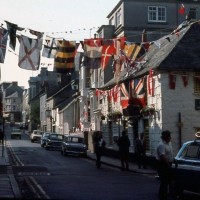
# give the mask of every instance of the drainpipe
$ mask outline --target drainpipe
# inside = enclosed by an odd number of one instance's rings
[[[181,114],[179,111],[178,116],[178,121],[179,135],[179,148],[181,148],[182,144],[182,123],[181,118]]]

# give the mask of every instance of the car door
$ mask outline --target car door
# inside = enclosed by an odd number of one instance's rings
[[[185,189],[192,191],[200,191],[198,184],[200,179],[200,143],[194,142],[192,142],[185,146],[181,153],[180,153],[178,157],[175,158],[175,175],[176,179],[182,188]]]

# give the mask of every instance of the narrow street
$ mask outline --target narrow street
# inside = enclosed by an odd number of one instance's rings
[[[31,143],[28,135],[24,133],[21,140],[15,139],[10,140],[10,127],[6,127],[7,146],[10,160],[12,160],[12,169],[19,184],[24,199],[78,199],[124,199],[147,200],[157,200],[157,191],[160,183],[155,179],[154,175],[143,175],[130,172],[121,172],[119,169],[110,167],[103,165],[101,169],[97,169],[93,160],[71,156],[63,157],[59,151],[49,151],[42,148],[39,143]],[[184,198],[185,200],[198,199],[198,197],[191,193],[187,193]]]
[[[48,151],[42,148],[39,143],[31,143],[29,137],[24,133],[21,140],[9,139],[9,131],[7,131],[7,144],[9,147],[9,155],[13,162],[13,172],[15,173],[17,180],[20,184],[23,194],[25,198],[56,199],[132,199],[155,200],[157,195],[158,181],[152,176],[148,176],[140,175],[128,172],[121,172],[120,170],[103,165],[101,169],[97,169],[94,162],[89,159],[70,156],[66,157],[61,156],[60,152],[56,151]]]

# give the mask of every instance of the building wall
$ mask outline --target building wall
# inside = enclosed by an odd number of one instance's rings
[[[180,147],[183,143],[189,140],[194,140],[194,135],[197,130],[200,126],[199,123],[200,115],[200,111],[195,110],[195,99],[200,99],[200,95],[194,93],[194,85],[193,83],[194,75],[191,71],[189,74],[189,79],[188,86],[184,87],[182,78],[180,73],[177,73],[176,78],[176,84],[175,91],[169,88],[169,73],[164,73],[157,76],[154,76],[155,80],[155,97],[148,97],[148,105],[154,104],[156,109],[156,115],[149,118],[149,125],[150,129],[149,129],[151,149],[151,154],[155,156],[155,150],[157,145],[160,140],[160,133],[164,130],[170,130],[172,133],[172,142],[174,150],[174,154],[176,154]],[[182,124],[179,124],[179,112],[181,115],[181,120]],[[179,129],[179,125],[181,125],[181,132]],[[181,141],[179,140],[181,135]]]

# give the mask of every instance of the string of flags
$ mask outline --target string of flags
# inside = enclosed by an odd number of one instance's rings
[[[18,58],[19,56],[18,66],[23,69],[30,70],[38,70],[40,65],[40,57],[53,58],[54,60],[54,67],[56,71],[60,73],[64,73],[74,68],[74,64],[75,56],[77,52],[82,52],[84,55],[84,65],[89,68],[94,69],[101,67],[104,71],[108,65],[110,59],[114,60],[113,61],[113,66],[116,79],[119,79],[120,73],[122,69],[122,64],[127,70],[127,74],[130,75],[135,73],[142,68],[143,64],[147,61],[145,57],[146,54],[150,45],[155,44],[159,49],[161,46],[160,40],[156,41],[148,42],[143,42],[139,44],[132,42],[126,41],[125,37],[110,39],[97,38],[89,39],[85,39],[77,46],[76,41],[69,41],[62,38],[55,38],[47,35],[46,36],[44,32],[40,32],[33,30],[20,27],[16,24],[10,23],[12,22],[5,21],[7,28],[0,26],[0,63],[4,63],[6,52],[8,37],[9,39],[9,46],[13,51],[14,54],[17,40],[20,46],[19,51]],[[183,4],[179,10],[180,15],[185,13],[185,8]],[[28,32],[35,37],[29,37],[22,32]],[[170,42],[170,37],[164,38]],[[176,32],[177,36],[179,36],[177,30]],[[96,27],[90,28],[95,29]]]

